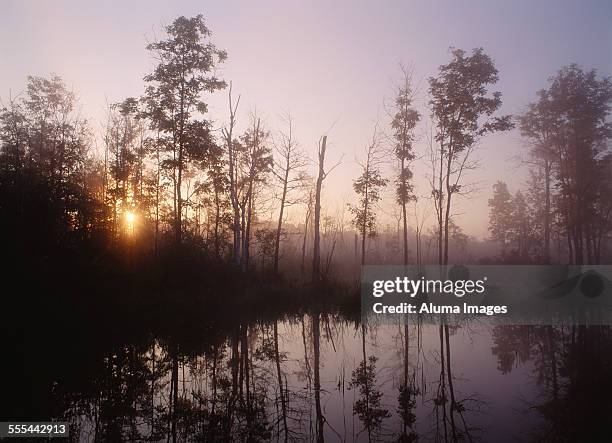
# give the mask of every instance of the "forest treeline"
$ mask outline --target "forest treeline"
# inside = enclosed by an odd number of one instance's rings
[[[95,139],[91,124],[80,115],[77,97],[58,76],[28,78],[24,92],[5,101],[0,112],[0,198],[2,233],[11,256],[44,263],[63,253],[94,264],[107,259],[132,264],[162,256],[194,256],[242,272],[255,270],[262,274],[316,282],[335,276],[356,276],[361,263],[415,264],[460,262],[601,263],[609,256],[607,248],[612,227],[612,156],[609,151],[612,82],[575,65],[562,68],[520,116],[499,115],[503,95],[493,89],[499,78],[493,59],[480,47],[469,52],[451,48],[450,59],[428,82],[431,133],[423,143],[415,130],[424,117],[416,108],[412,72],[403,68],[391,109],[389,128],[376,125],[359,163],[360,173],[353,183],[356,200],[336,215],[321,202],[326,177],[339,165],[328,161],[329,134],[320,135],[316,159],[308,159],[295,137],[295,123],[288,113],[283,121],[285,127],[272,131],[256,113],[239,123],[241,97],[230,83],[215,74],[228,55],[214,45],[202,15],[190,18],[179,17],[166,27],[164,37],[145,46],[157,64],[144,79],[144,94],[109,105],[102,137]],[[464,234],[455,217],[458,199],[473,191],[465,176],[479,166],[473,152],[485,136],[518,127],[527,145],[523,160],[531,175],[528,187],[512,195],[504,182],[496,183],[490,202],[489,239],[481,242]],[[227,118],[218,131],[207,116],[207,94],[227,94]],[[428,183],[429,203],[436,211],[433,225],[425,226],[425,216],[419,212],[414,182]],[[381,227],[380,206],[386,187],[393,187],[396,219]],[[413,177],[416,158],[429,164],[427,176]],[[287,221],[288,208],[296,207],[303,220]],[[315,160],[315,173],[308,173],[309,160]]]
[[[575,65],[571,65],[560,70],[549,82],[548,88],[538,91],[536,100],[529,104],[526,112],[518,117],[521,133],[530,148],[523,161],[529,169],[529,179],[526,189],[511,194],[506,183],[501,181],[493,185],[493,197],[489,200],[490,212],[489,230],[492,238],[500,244],[502,256],[509,260],[519,262],[586,264],[603,264],[610,260],[609,244],[612,221],[612,155],[609,144],[612,133],[612,124],[608,118],[612,101],[612,84],[609,78],[598,79],[595,70],[585,71]]]

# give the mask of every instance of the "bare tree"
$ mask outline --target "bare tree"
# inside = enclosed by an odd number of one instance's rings
[[[275,145],[276,157],[272,171],[279,183],[281,190],[279,212],[275,238],[273,266],[274,275],[278,273],[280,244],[283,221],[286,207],[291,205],[297,202],[293,195],[297,189],[303,188],[305,180],[305,173],[302,171],[306,164],[306,159],[303,153],[299,149],[293,134],[293,121],[291,115],[289,114],[283,117],[287,125],[286,131],[279,131],[280,142]]]
[[[314,199],[313,189],[311,186],[308,194],[304,225],[304,230],[302,246],[301,251],[301,274],[303,279],[305,275],[305,268],[306,250],[308,234],[308,229],[310,220],[312,216]]]
[[[327,144],[327,136],[325,135],[320,138],[318,152],[318,174],[315,189],[314,216],[314,232],[313,261],[312,278],[313,282],[318,282],[321,278],[320,240],[320,228],[321,206],[321,192],[323,182],[332,171],[340,164],[341,160],[336,163],[333,167],[326,171],[324,166]]]
[[[238,97],[235,104],[233,104],[232,97],[232,83],[230,82],[228,95],[229,103],[229,121],[228,126],[222,129],[222,133],[227,148],[228,158],[228,168],[230,195],[233,217],[232,232],[233,230],[233,260],[235,265],[239,266],[241,262],[241,249],[240,208],[238,199],[237,156],[233,134],[236,123],[236,114],[240,101],[240,94]]]
[[[242,144],[239,154],[240,182],[241,188],[239,201],[241,222],[241,267],[245,272],[249,266],[251,234],[255,207],[255,197],[259,186],[265,183],[268,174],[272,166],[271,150],[269,144],[269,132],[264,128],[260,118],[254,113],[251,118],[252,124],[242,137]]]

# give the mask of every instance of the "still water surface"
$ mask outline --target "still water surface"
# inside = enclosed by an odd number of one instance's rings
[[[234,324],[224,328],[203,325],[204,333],[196,338],[153,338],[107,347],[94,345],[86,354],[76,355],[63,371],[49,371],[51,379],[37,387],[48,389],[43,399],[54,417],[71,422],[72,441],[293,441],[607,441],[607,425],[602,425],[610,409],[612,335],[607,327],[493,326],[482,323],[449,326],[408,324],[362,325],[337,313],[309,312]]]

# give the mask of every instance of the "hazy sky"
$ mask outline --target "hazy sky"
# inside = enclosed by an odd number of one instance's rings
[[[343,163],[325,182],[329,213],[335,213],[354,197],[350,181],[359,173],[355,159],[360,157],[378,119],[383,130],[389,127],[384,103],[393,95],[393,81],[399,78],[398,62],[413,63],[417,80],[421,79],[419,107],[427,115],[427,78],[449,59],[449,45],[468,50],[481,45],[494,60],[501,76],[496,89],[503,93],[503,113],[518,114],[559,67],[575,61],[586,68],[596,68],[603,74],[612,74],[612,1],[422,1],[337,2],[199,1],[0,1],[0,98],[23,91],[27,75],[59,74],[79,95],[83,114],[91,120],[98,135],[106,104],[143,93],[142,77],[151,70],[152,62],[145,49],[146,41],[161,35],[162,26],[180,15],[204,14],[215,44],[228,52],[228,61],[218,70],[222,78],[233,81],[235,91],[242,94],[240,124],[243,128],[250,112],[256,109],[272,130],[280,128],[279,113],[290,111],[295,120],[295,132],[302,147],[314,158],[317,139],[330,129],[329,164],[344,155]],[[524,175],[517,170],[511,156],[524,150],[518,131],[483,139],[479,152],[483,168],[469,178],[480,183],[481,192],[459,202],[456,218],[468,234],[487,236],[487,200],[496,179],[506,180],[513,191],[522,185]],[[226,92],[219,92],[208,98],[211,116],[218,128],[226,121]],[[425,164],[417,162],[415,173],[419,194],[426,195]],[[380,209],[382,215],[392,213],[392,188],[388,190],[389,201]],[[416,150],[425,152],[425,141],[423,136]],[[419,131],[425,132],[426,117]]]

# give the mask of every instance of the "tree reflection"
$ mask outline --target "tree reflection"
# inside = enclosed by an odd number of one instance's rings
[[[573,325],[569,326],[501,326],[495,327],[493,353],[498,359],[498,369],[506,374],[513,369],[515,361],[520,364],[532,360],[535,380],[540,389],[539,396],[530,402],[531,406],[547,424],[534,431],[534,439],[541,441],[607,441],[606,435],[609,436],[608,419],[612,413],[612,338],[609,326],[588,326]]]
[[[379,389],[376,382],[376,369],[377,357],[373,355],[368,357],[366,353],[366,327],[364,323],[361,325],[362,343],[362,361],[352,373],[349,389],[359,389],[359,398],[355,403],[353,407],[354,412],[362,422],[368,437],[369,442],[378,437],[382,427],[383,421],[391,416],[388,410],[381,406],[382,393]]]
[[[479,412],[481,403],[474,395],[463,398],[457,398],[453,373],[453,364],[451,358],[451,344],[450,335],[460,327],[449,325],[443,316],[438,327],[439,347],[439,374],[436,393],[433,400],[436,420],[435,426],[436,434],[436,441],[440,440],[457,442],[463,440],[473,441],[473,433],[482,429],[469,423],[466,416],[468,412]]]
[[[463,345],[469,325],[454,326],[443,322],[432,327],[415,325],[383,326],[359,324],[355,334],[344,325],[355,325],[355,319],[317,309],[307,313],[275,315],[265,319],[232,321],[227,324],[207,323],[203,331],[130,337],[129,343],[113,343],[111,339],[86,337],[72,349],[54,355],[46,352],[42,357],[50,369],[44,372],[33,370],[17,384],[34,388],[41,393],[29,411],[23,403],[17,405],[30,416],[51,417],[69,422],[74,440],[95,441],[300,441],[351,440],[350,419],[357,425],[351,438],[373,441],[390,439],[409,442],[425,438],[437,441],[471,441],[482,437],[475,423],[479,393],[487,396],[495,407],[502,395],[494,386],[466,395],[466,357]],[[538,390],[529,394],[529,412],[547,425],[534,430],[534,440],[565,441],[595,441],[606,432],[607,415],[611,413],[612,334],[609,327],[510,326],[492,328],[492,355],[499,374],[507,374],[520,365],[529,364]],[[355,392],[355,401],[345,395],[344,367],[356,354],[360,357],[350,371],[349,388]],[[393,336],[399,339],[391,350],[376,343],[379,334],[387,344]],[[499,429],[488,429],[485,414],[483,439]],[[7,391],[11,402],[19,402],[15,389]]]
[[[321,404],[320,358],[320,314],[319,310],[315,310],[312,315],[312,335],[313,339],[314,387],[316,421],[315,431],[317,443],[324,442],[324,434],[323,430],[324,424],[324,417],[322,413]]]
[[[416,375],[415,371],[410,372],[409,359],[409,339],[410,339],[408,322],[406,317],[403,327],[403,350],[402,354],[403,370],[403,377],[398,389],[398,407],[397,411],[402,420],[402,433],[398,441],[409,443],[407,442],[413,442],[418,440],[418,435],[415,431],[416,415],[415,411],[416,405],[416,398],[420,392],[416,384]]]

